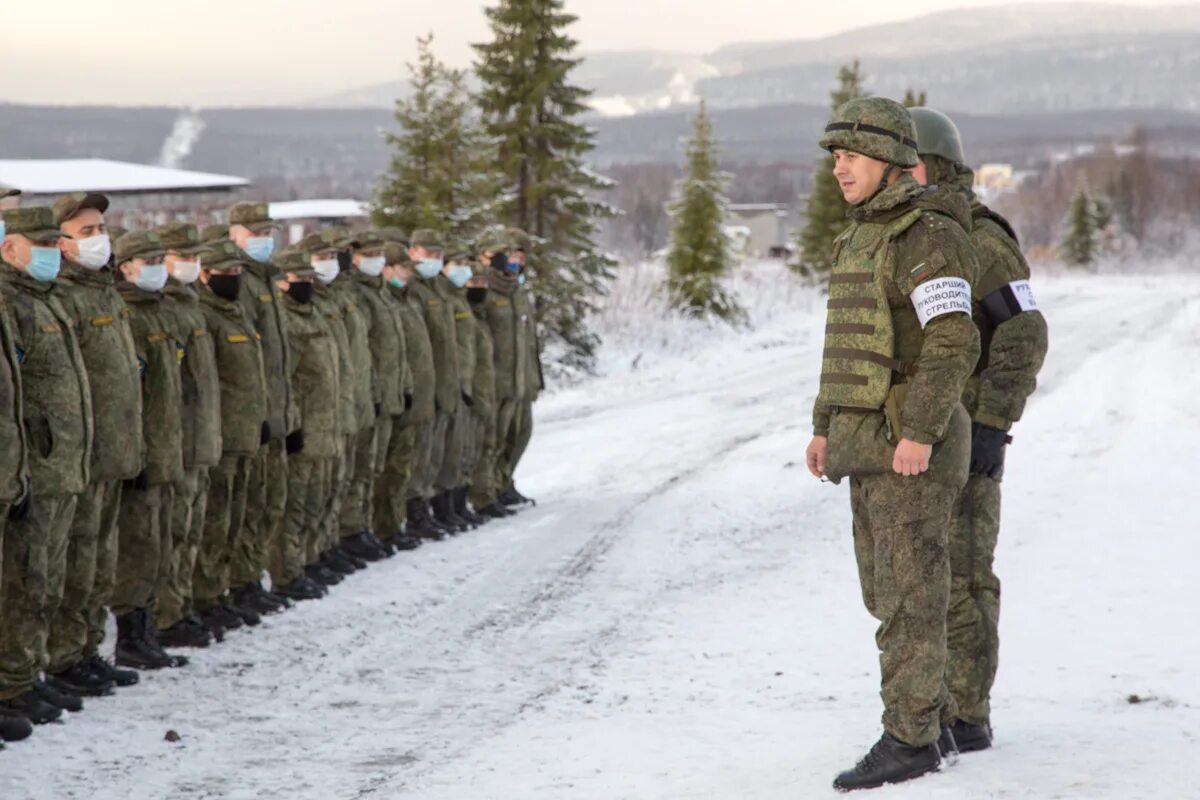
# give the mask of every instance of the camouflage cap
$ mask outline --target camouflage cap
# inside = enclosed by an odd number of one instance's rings
[[[442,250],[444,247],[441,235],[436,231],[432,229],[418,229],[413,231],[410,242],[411,247],[420,247],[431,250]]]
[[[916,107],[908,109],[916,130],[917,151],[920,156],[935,155],[956,163],[965,164],[966,160],[960,132],[951,118],[941,112],[925,107]]]
[[[530,248],[530,236],[520,228],[512,227],[507,229],[507,235],[509,239],[509,249],[517,251],[528,251]]]
[[[149,259],[162,257],[166,252],[162,240],[157,231],[138,231],[126,233],[115,244],[113,250],[115,263],[119,265],[135,258]]]
[[[203,268],[213,270],[226,270],[238,266],[246,266],[242,253],[235,243],[227,239],[208,242],[204,250],[200,251]]]
[[[57,240],[62,235],[54,219],[54,214],[52,208],[48,206],[27,206],[7,209],[3,214],[7,235],[20,234],[33,241],[42,242]]]
[[[108,210],[110,203],[109,199],[105,194],[90,192],[75,192],[62,196],[54,203],[53,208],[55,222],[60,225],[72,218],[84,209],[94,209],[103,214]]]
[[[276,223],[271,218],[269,212],[269,204],[265,202],[241,202],[236,204],[229,209],[229,225],[241,225],[253,229],[258,229],[266,227],[275,227]]]
[[[175,252],[181,255],[192,255],[200,252],[207,247],[201,240],[199,231],[196,226],[188,223],[171,223],[159,227],[155,229],[161,238],[163,246],[166,250]]]
[[[11,187],[0,187],[0,199],[3,199],[14,196],[18,196],[22,194],[22,190]]]
[[[476,251],[469,245],[460,241],[450,241],[445,248],[445,259],[447,262],[458,261],[468,261],[473,259]]]
[[[820,141],[820,146],[825,150],[846,149],[905,169],[915,167],[918,162],[915,125],[907,109],[899,103],[886,98],[869,97],[850,100],[837,108]]]
[[[506,252],[511,249],[516,249],[511,246],[511,238],[506,230],[502,228],[486,230],[478,241],[477,248],[480,253],[489,252],[493,253]]]
[[[407,245],[408,237],[406,233],[398,227],[390,226],[386,226],[378,229],[379,236],[386,242],[397,242]]]
[[[120,226],[108,226],[108,231],[111,241],[115,244],[116,240],[126,235],[129,231],[127,228]]]
[[[310,233],[294,244],[293,249],[301,251],[310,256],[314,253],[331,250],[341,249],[341,239],[335,230],[330,229],[323,231]]]
[[[387,242],[383,248],[383,253],[386,265],[409,265],[412,263],[406,247],[402,243],[396,242]]]
[[[206,243],[228,239],[229,233],[229,226],[225,224],[213,224],[204,227],[199,231],[201,242]]]
[[[310,277],[315,275],[315,270],[312,266],[310,254],[298,249],[290,248],[281,253],[273,262],[274,266],[282,273],[289,273],[303,277]]]
[[[346,243],[353,249],[380,249],[388,240],[384,238],[380,231],[376,230],[368,230],[354,233],[347,237]]]

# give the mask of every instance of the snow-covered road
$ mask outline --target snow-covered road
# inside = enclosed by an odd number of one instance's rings
[[[873,622],[862,608],[852,555],[846,489],[818,483],[802,468],[819,352],[820,301],[805,294],[794,310],[748,334],[720,336],[543,399],[521,487],[542,503],[515,518],[390,560],[345,581],[324,601],[303,605],[195,656],[189,668],[155,675],[0,753],[0,799],[116,798],[420,798],[424,800],[782,799],[831,797],[830,780],[877,737],[879,708]],[[1043,381],[1010,454],[998,569],[1004,582],[1002,667],[993,710],[999,745],[923,781],[872,793],[878,798],[1200,798],[1187,760],[1200,750],[1200,640],[1193,617],[1200,575],[1195,469],[1200,460],[1200,281],[1096,278],[1047,283],[1039,294],[1051,324],[1052,350]]]

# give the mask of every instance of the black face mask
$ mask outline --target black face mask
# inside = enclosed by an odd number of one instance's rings
[[[289,283],[287,292],[290,297],[298,303],[305,304],[310,303],[312,299],[314,291],[314,286],[312,282],[304,281]]]
[[[506,253],[498,252],[492,255],[490,259],[490,265],[493,269],[500,270],[504,270],[506,267],[508,259]]]
[[[349,273],[353,265],[352,256],[351,252],[347,250],[337,252],[337,260],[339,265],[340,273]]]
[[[488,287],[467,287],[466,291],[466,295],[468,302],[474,305],[482,304],[486,300],[488,292]]]
[[[231,301],[236,301],[239,293],[241,280],[240,274],[236,275],[216,274],[210,274],[208,285],[213,294],[221,298]]]

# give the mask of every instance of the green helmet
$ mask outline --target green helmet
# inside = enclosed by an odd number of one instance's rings
[[[830,151],[839,148],[849,150],[905,169],[915,167],[918,161],[915,127],[907,109],[897,102],[886,98],[872,97],[851,100],[838,108],[820,140],[820,147]]]
[[[966,160],[959,130],[953,121],[943,113],[926,107],[916,107],[908,109],[916,128],[917,149],[919,156],[936,155],[954,163],[965,164]]]

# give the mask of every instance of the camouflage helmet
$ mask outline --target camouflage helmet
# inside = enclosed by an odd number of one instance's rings
[[[820,148],[831,151],[841,148],[907,169],[917,166],[918,161],[915,126],[909,112],[900,104],[887,98],[870,97],[851,100],[837,108],[820,141]]]
[[[960,133],[954,122],[943,113],[926,107],[916,107],[908,109],[916,129],[917,151],[920,156],[935,155],[956,163],[965,164],[966,160]]]

